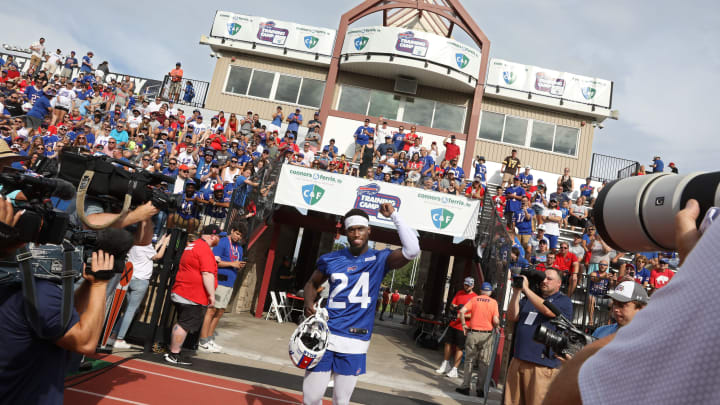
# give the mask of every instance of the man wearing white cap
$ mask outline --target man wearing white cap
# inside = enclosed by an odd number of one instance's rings
[[[465,344],[466,337],[463,331],[463,324],[459,318],[450,322],[445,338],[444,359],[440,367],[436,371],[437,374],[445,374],[449,377],[454,378],[458,376],[457,369],[461,361]],[[451,311],[455,311],[462,307],[471,299],[478,295],[473,292],[474,280],[471,276],[464,279],[463,289],[456,293],[451,303]],[[454,358],[451,364],[450,361],[454,352]]]
[[[599,327],[593,332],[592,336],[596,338],[601,338],[615,333],[619,328],[629,324],[637,313],[648,304],[649,300],[648,294],[641,285],[633,281],[624,281],[606,295],[612,299],[611,310],[616,323]]]
[[[303,404],[320,405],[331,377],[334,378],[333,404],[349,404],[358,376],[366,372],[366,354],[369,347],[375,316],[374,299],[377,295],[383,278],[390,270],[400,268],[416,257],[420,252],[417,233],[405,223],[391,204],[385,203],[379,207],[378,214],[391,219],[397,230],[402,248],[394,250],[378,250],[367,247],[371,232],[368,213],[359,209],[352,209],[346,213],[343,222],[349,244],[348,248],[325,254],[319,258],[316,269],[304,288],[305,316],[315,314],[314,304],[318,289],[326,280],[330,281],[330,292],[327,304],[329,337],[327,349],[318,363],[311,369],[306,371],[303,383]]]

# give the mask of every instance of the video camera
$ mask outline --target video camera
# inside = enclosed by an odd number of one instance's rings
[[[571,321],[566,318],[552,302],[545,300],[544,305],[554,313],[556,317],[549,321],[558,329],[555,331],[541,324],[537,328],[532,338],[537,342],[545,345],[545,356],[550,359],[550,350],[561,356],[566,355],[573,356],[578,352],[586,345],[597,339],[586,334],[575,326]]]
[[[159,209],[165,211],[175,210],[181,203],[180,198],[165,191],[165,185],[175,183],[173,178],[157,173],[141,170],[127,162],[106,156],[91,156],[79,148],[64,148],[60,157],[60,163],[57,177],[77,186],[77,208],[78,216],[85,225],[92,229],[102,229],[113,224],[94,225],[90,224],[85,217],[84,209],[86,195],[115,206],[122,203],[121,214],[127,213],[131,206],[137,206],[150,201]]]
[[[523,284],[523,280],[522,276],[525,276],[528,280],[531,289],[536,291],[539,286],[545,279],[545,273],[541,271],[536,270],[534,266],[527,267],[529,268],[513,267],[511,269],[512,275],[512,287],[517,288],[522,288]]]

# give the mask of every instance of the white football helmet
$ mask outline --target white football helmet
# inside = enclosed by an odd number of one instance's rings
[[[321,308],[318,301],[315,314],[305,319],[296,329],[292,335],[289,342],[289,355],[291,360],[296,367],[303,369],[311,369],[319,363],[326,350],[330,333],[327,323],[328,315],[326,308]]]

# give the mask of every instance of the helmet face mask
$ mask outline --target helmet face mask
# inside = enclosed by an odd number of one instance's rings
[[[305,319],[296,329],[290,339],[289,346],[289,355],[291,360],[296,367],[303,369],[310,369],[316,366],[320,361],[326,350],[330,333],[327,323],[328,316],[327,311],[323,308],[316,308],[316,314]]]

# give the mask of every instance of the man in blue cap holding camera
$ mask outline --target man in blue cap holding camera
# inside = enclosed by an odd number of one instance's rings
[[[464,372],[462,385],[456,391],[465,395],[469,395],[470,385],[474,361],[478,356],[484,367],[479,368],[477,393],[478,397],[484,397],[483,386],[487,372],[489,372],[490,346],[492,342],[492,331],[500,324],[498,305],[497,301],[490,297],[494,288],[488,281],[481,284],[480,295],[471,298],[459,311],[459,316],[463,327],[463,331],[466,336]],[[466,323],[466,317],[470,318]]]

